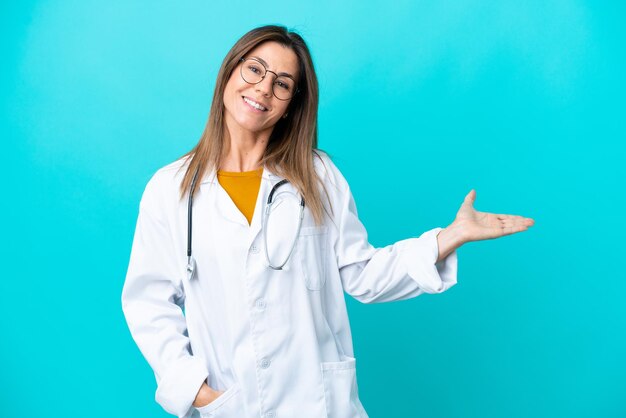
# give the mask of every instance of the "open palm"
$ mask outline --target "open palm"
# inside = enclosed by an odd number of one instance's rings
[[[492,239],[524,231],[534,224],[533,219],[515,215],[487,213],[475,210],[473,206],[476,196],[476,192],[473,188],[465,198],[463,203],[460,208],[453,223],[457,225],[463,230],[464,242]]]

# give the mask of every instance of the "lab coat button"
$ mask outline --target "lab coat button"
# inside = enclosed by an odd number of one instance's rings
[[[264,418],[275,418],[275,414],[274,411],[270,411],[272,410],[268,411],[264,414]]]
[[[265,358],[260,361],[260,367],[264,369],[265,369],[269,368],[271,361]]]
[[[258,246],[254,245],[253,244],[250,248],[250,253],[254,254],[258,254],[260,250]]]
[[[257,299],[256,304],[257,309],[262,311],[263,310],[266,308],[266,303],[264,299],[260,298],[261,299]]]

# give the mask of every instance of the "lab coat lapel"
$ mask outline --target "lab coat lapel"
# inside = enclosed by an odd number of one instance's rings
[[[224,188],[220,185],[215,172],[213,172],[203,179],[201,186],[201,192],[208,191],[209,187],[214,196],[215,202],[214,208],[215,206],[217,210],[216,215],[221,217],[226,220],[232,222],[248,227],[249,226],[246,218],[236,206]]]
[[[217,211],[219,216],[229,221],[249,227],[247,247],[251,245],[257,237],[261,231],[263,226],[264,212],[269,194],[273,186],[284,178],[275,174],[264,168],[251,224],[249,226],[245,217],[236,206],[228,194],[219,183],[215,172],[206,175],[201,184],[201,191],[207,191],[211,188],[214,193]]]

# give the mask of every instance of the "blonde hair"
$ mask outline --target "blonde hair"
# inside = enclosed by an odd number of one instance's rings
[[[275,125],[260,163],[276,174],[288,180],[303,197],[317,225],[322,223],[324,207],[321,195],[322,189],[328,199],[328,194],[314,168],[314,155],[321,159],[317,151],[317,129],[318,83],[309,49],[301,36],[282,26],[268,25],[253,29],[241,37],[229,51],[223,61],[218,74],[209,116],[203,134],[194,148],[183,156],[189,162],[180,189],[182,199],[188,191],[194,196],[198,189],[197,184],[190,190],[194,174],[197,170],[200,178],[208,171],[218,170],[223,157],[225,139],[224,104],[223,95],[228,80],[241,58],[261,43],[272,41],[292,49],[298,58],[299,66],[299,79],[297,86],[299,90],[292,98],[288,108],[288,116],[280,119]]]

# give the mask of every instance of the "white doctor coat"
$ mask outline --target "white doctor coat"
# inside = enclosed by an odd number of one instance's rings
[[[328,157],[322,153],[315,165],[328,191],[333,211],[320,226],[316,226],[307,208],[296,246],[283,271],[267,268],[261,227],[264,207],[271,187],[282,178],[264,170],[251,226],[218,182],[214,173],[205,176],[194,199],[193,224],[193,253],[197,263],[196,277],[189,282],[186,277],[187,199],[179,199],[179,186],[184,171],[182,159],[158,170],[148,183],[142,196],[128,270],[122,294],[122,306],[132,336],[152,368],[157,381],[156,400],[166,411],[179,417],[272,418],[368,417],[358,397],[354,352],[343,291],[364,303],[404,300],[425,293],[441,293],[456,283],[457,251],[438,263],[437,228],[383,248],[374,248],[369,244],[366,231],[357,216],[355,204],[346,180]],[[217,399],[203,408],[193,408],[192,403],[203,381],[216,390],[226,391]]]

